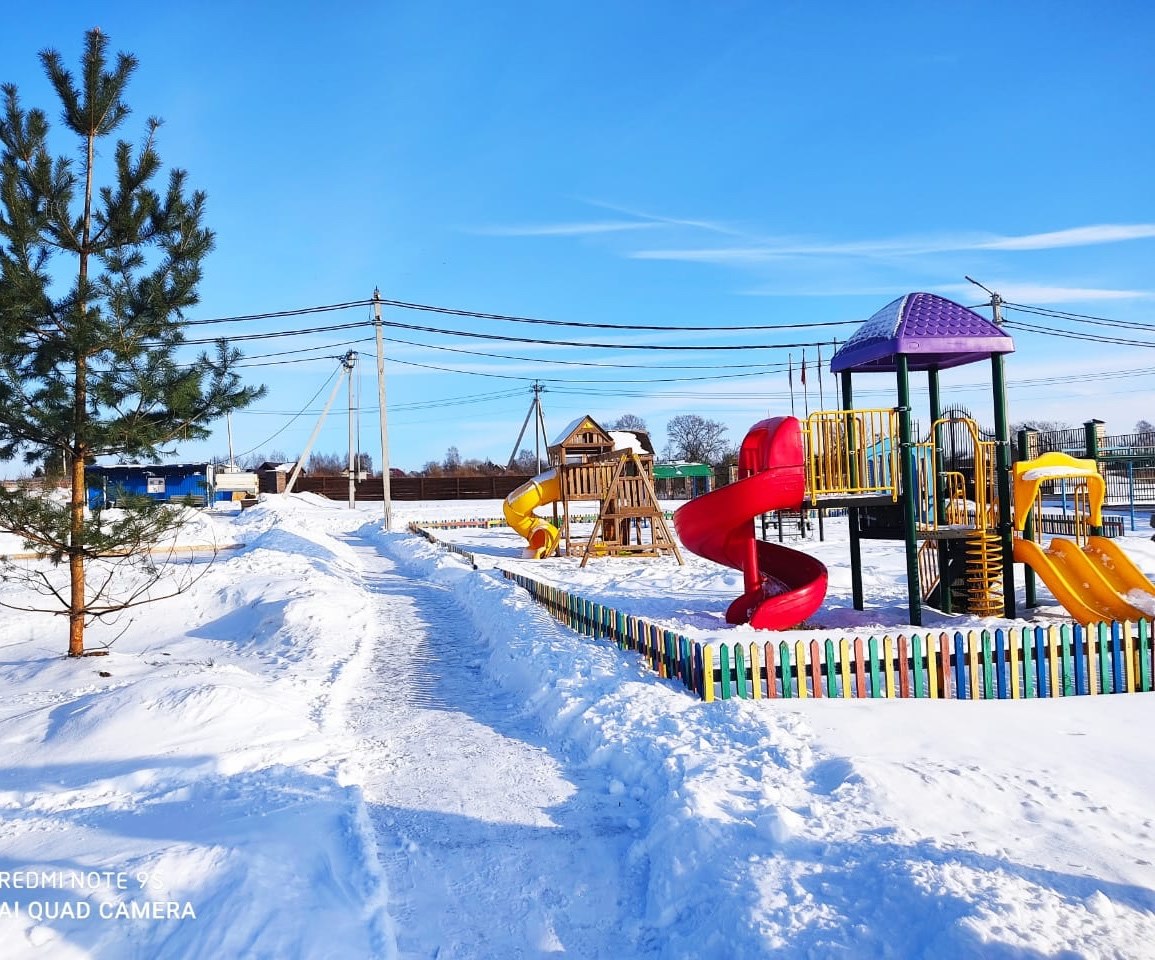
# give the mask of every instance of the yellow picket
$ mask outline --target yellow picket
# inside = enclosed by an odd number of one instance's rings
[[[883,650],[885,683],[886,697],[892,699],[896,697],[895,686],[894,653],[892,638],[888,635],[883,637]]]
[[[795,657],[794,669],[796,674],[798,687],[798,698],[806,698],[808,694],[807,687],[807,673],[805,668],[806,662],[806,645],[804,641],[798,640],[795,645],[794,651]]]

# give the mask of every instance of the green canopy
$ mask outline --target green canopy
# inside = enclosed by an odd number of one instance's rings
[[[680,463],[678,464],[654,464],[654,479],[671,479],[693,477],[712,477],[713,471],[709,464],[695,463]]]

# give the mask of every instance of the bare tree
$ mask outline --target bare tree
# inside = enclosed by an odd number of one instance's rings
[[[524,447],[518,454],[512,463],[511,468],[514,472],[530,474],[537,474],[539,467],[539,461],[537,456],[534,451]]]
[[[627,413],[622,415],[612,424],[607,429],[611,430],[636,431],[648,433],[648,429],[644,419],[632,413]]]
[[[1013,436],[1022,430],[1034,430],[1040,433],[1054,433],[1076,429],[1070,423],[1063,421],[1041,420],[1036,419],[1019,421],[1011,425],[1010,430]]]
[[[666,455],[671,459],[691,462],[712,463],[723,460],[731,450],[725,438],[727,427],[719,422],[702,417],[696,414],[677,415],[668,422]]]

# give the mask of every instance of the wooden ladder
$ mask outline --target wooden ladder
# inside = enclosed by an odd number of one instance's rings
[[[598,516],[584,550],[580,567],[584,568],[590,556],[600,552],[615,555],[657,556],[664,552],[672,552],[680,565],[685,564],[680,551],[668,528],[653,485],[636,453],[629,451],[620,457],[602,500]],[[643,542],[642,529],[648,519],[651,536],[651,543]],[[633,473],[626,473],[627,464],[633,464]],[[631,529],[637,542],[630,543]]]

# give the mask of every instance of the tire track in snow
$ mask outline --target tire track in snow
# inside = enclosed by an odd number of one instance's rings
[[[389,902],[400,958],[522,958],[564,953],[585,958],[640,956],[634,935],[643,928],[645,864],[624,867],[640,813],[636,799],[608,791],[604,774],[566,761],[519,702],[486,683],[483,667],[487,651],[449,589],[405,576],[370,543],[350,537],[368,590],[378,598],[380,639],[361,694],[355,695],[347,708],[364,791],[389,887]]]

